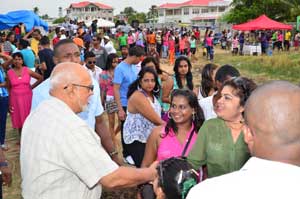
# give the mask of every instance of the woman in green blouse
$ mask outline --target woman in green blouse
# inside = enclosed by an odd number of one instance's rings
[[[215,111],[219,118],[209,120],[204,123],[200,129],[198,135],[197,140],[188,156],[188,161],[192,164],[195,169],[199,169],[202,166],[207,166],[208,178],[217,176],[232,172],[240,169],[249,158],[250,156],[247,145],[244,141],[244,137],[242,130],[244,126],[243,113],[245,104],[252,91],[256,88],[256,84],[252,80],[242,77],[236,77],[225,82],[221,90],[220,97],[215,106]]]

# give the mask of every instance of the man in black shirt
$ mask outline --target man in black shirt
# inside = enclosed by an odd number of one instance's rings
[[[42,50],[40,50],[38,54],[40,61],[40,67],[39,67],[43,72],[43,74],[44,80],[48,78],[50,75],[55,65],[55,64],[53,60],[54,53],[53,55],[53,50],[50,49],[50,42],[48,37],[47,36],[43,36],[40,41],[40,45],[42,46]]]

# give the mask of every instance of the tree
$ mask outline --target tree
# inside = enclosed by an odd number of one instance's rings
[[[126,7],[123,9],[125,10],[120,13],[123,14],[124,14],[128,17],[133,15],[137,13],[137,11],[136,11],[131,7]]]
[[[152,5],[149,9],[149,12],[147,14],[147,20],[149,21],[150,20],[154,21],[158,16],[158,12],[157,7],[156,5]]]
[[[262,0],[264,1],[258,0],[233,0],[231,5],[233,8],[224,16],[224,20],[228,22],[229,23],[242,23],[255,18],[263,14],[265,14],[269,17],[276,20],[283,21],[287,21],[291,19],[290,14],[291,7],[292,6],[287,3],[283,3],[283,0]],[[290,2],[293,0],[287,0],[286,1]]]
[[[62,23],[64,22],[66,18],[65,17],[61,17],[56,19],[53,21],[53,24],[57,24]]]
[[[37,15],[39,15],[39,8],[38,7],[34,7],[33,10],[33,12]]]
[[[49,18],[48,14],[44,14],[46,15],[42,15],[41,18],[44,19],[48,19]]]

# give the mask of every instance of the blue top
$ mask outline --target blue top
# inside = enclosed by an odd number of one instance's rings
[[[93,129],[95,129],[95,125],[96,121],[95,122],[95,117],[100,115],[104,112],[103,109],[100,96],[100,90],[99,85],[94,78],[91,77],[94,85],[93,95],[89,97],[88,107],[86,111],[79,113],[78,116],[82,119]],[[37,108],[38,105],[43,101],[50,98],[49,92],[50,88],[50,78],[48,78],[37,87],[33,89],[33,93],[31,111],[32,111]]]
[[[30,49],[23,49],[20,51],[23,56],[24,64],[26,66],[32,69],[33,68],[35,68],[35,56],[32,50]]]
[[[0,97],[7,97],[8,96],[8,92],[6,88],[4,87],[0,87]],[[5,81],[5,74],[1,66],[0,67],[0,83],[6,82]]]
[[[113,83],[115,84],[119,84],[120,86],[120,91],[119,89],[120,95],[120,99],[122,106],[128,107],[127,106],[128,103],[127,94],[129,86],[129,85],[137,79],[137,68],[135,65],[131,65],[127,63],[124,61],[122,61],[116,68],[114,72],[114,76]]]

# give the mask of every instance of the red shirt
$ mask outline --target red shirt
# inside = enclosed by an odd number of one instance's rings
[[[60,38],[56,37],[52,40],[52,42],[53,46],[60,41]]]
[[[200,38],[200,32],[198,31],[196,31],[195,30],[194,35],[198,41]]]

